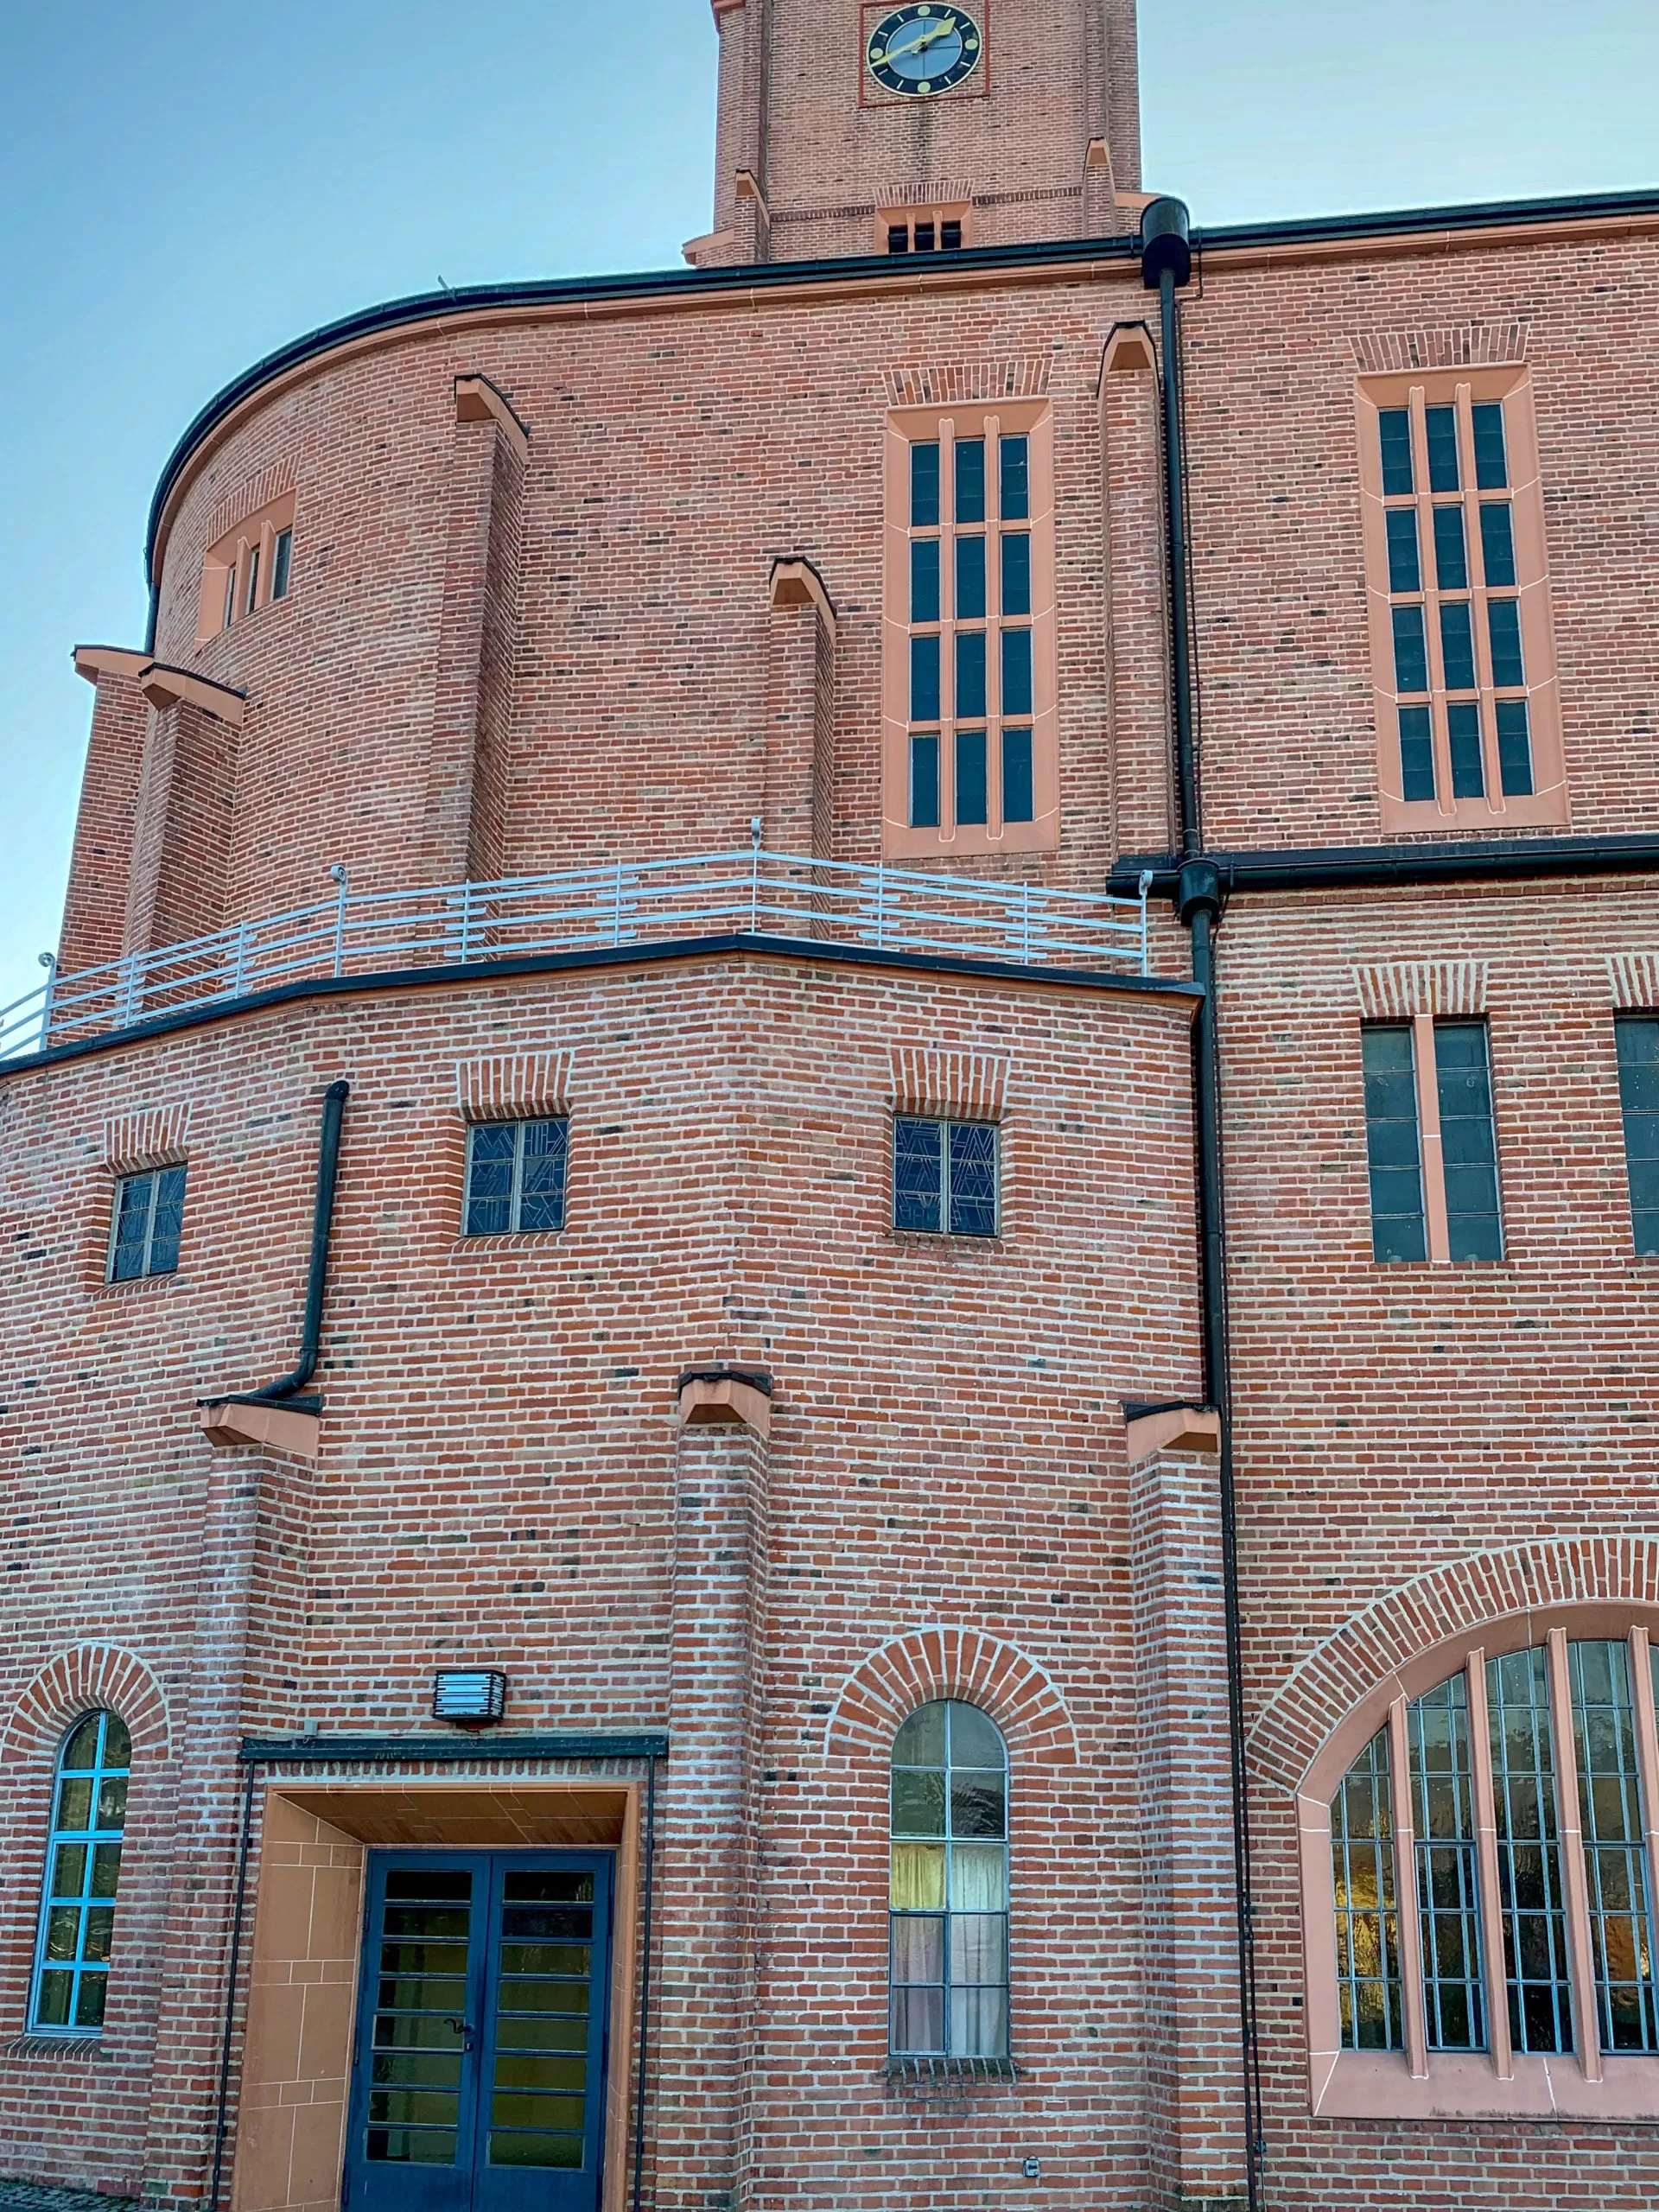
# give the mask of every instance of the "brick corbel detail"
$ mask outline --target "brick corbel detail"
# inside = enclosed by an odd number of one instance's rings
[[[739,1423],[746,1425],[764,1440],[770,1436],[771,1388],[769,1377],[743,1370],[694,1370],[681,1378],[677,1398],[681,1426]]]
[[[482,373],[468,372],[454,380],[454,437],[448,478],[449,499],[429,761],[419,866],[425,884],[494,880],[506,872],[506,785],[512,692],[519,635],[524,514],[531,434],[500,388]]]
[[[833,797],[836,625],[836,611],[818,570],[803,556],[776,559],[770,574],[763,838],[768,850],[827,857],[830,850]]]
[[[918,1627],[893,1638],[868,1656],[845,1681],[825,1726],[824,1754],[830,1761],[888,1756],[898,1726],[916,1707],[935,1700],[957,1699],[986,1710],[1023,1758],[1069,1766],[1079,1758],[1075,1730],[1063,1698],[1049,1675],[1034,1660],[1005,1643],[971,1629],[950,1624]]]
[[[1245,2181],[1237,2137],[1236,2075],[1238,2012],[1227,1665],[1219,1496],[1212,1468],[1178,1453],[1181,1440],[1172,1436],[1169,1447],[1133,1468],[1129,1484],[1131,1599],[1135,1662],[1136,1772],[1143,1881],[1141,1921],[1153,2196],[1161,2204],[1232,2201]]]
[[[288,1457],[315,1463],[320,1449],[321,1417],[276,1403],[263,1404],[219,1401],[203,1405],[197,1411],[206,1441],[218,1448],[253,1448],[280,1452]]]
[[[669,1726],[675,1752],[665,1770],[658,1896],[663,1900],[654,2117],[656,2202],[685,2206],[747,2202],[750,2098],[755,2076],[759,1919],[760,1712],[770,1535],[769,1452],[765,1435],[741,1420],[683,1422],[679,1428],[673,1554]]]
[[[1097,397],[1103,473],[1102,548],[1106,588],[1103,598],[1109,680],[1109,715],[1113,837],[1117,850],[1163,852],[1174,842],[1173,805],[1167,736],[1171,712],[1158,389],[1153,343],[1144,325],[1136,322],[1116,326],[1105,342]]]
[[[1182,1405],[1160,1408],[1126,1419],[1126,1447],[1129,1465],[1133,1469],[1158,1456],[1188,1455],[1218,1457],[1220,1444],[1218,1413],[1212,1409]]]
[[[137,674],[136,681],[147,702],[160,712],[181,704],[189,706],[238,731],[245,723],[246,694],[200,677],[191,671],[151,660]]]
[[[138,801],[149,719],[148,705],[136,679],[150,661],[146,653],[105,646],[80,646],[74,652],[75,671],[96,687],[91,734],[83,777],[59,952],[59,968],[66,976],[114,960],[124,951]]]

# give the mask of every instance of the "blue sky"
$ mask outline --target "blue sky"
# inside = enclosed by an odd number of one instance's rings
[[[467,10],[448,0],[287,0],[280,10],[238,10],[195,0],[55,0],[49,8],[0,5],[0,79],[9,92],[0,158],[0,778],[10,796],[0,821],[0,1006],[38,983],[37,951],[55,943],[92,697],[68,663],[75,642],[142,642],[142,531],[153,483],[179,432],[207,397],[249,362],[297,333],[367,302],[436,284],[678,264],[680,241],[707,227],[711,201],[714,37],[707,0],[503,0]],[[1147,182],[1182,194],[1201,222],[1639,186],[1659,181],[1651,94],[1659,77],[1659,10],[1651,0],[1140,0]],[[851,0],[814,0],[826,29],[856,14]]]

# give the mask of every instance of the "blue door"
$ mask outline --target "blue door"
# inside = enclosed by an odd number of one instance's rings
[[[343,2202],[351,2212],[598,2212],[609,1980],[612,1857],[607,1853],[378,1852],[370,1853],[364,1954]]]

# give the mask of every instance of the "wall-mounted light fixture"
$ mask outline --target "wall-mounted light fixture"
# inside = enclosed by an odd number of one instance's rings
[[[434,1675],[432,1710],[434,1718],[463,1726],[485,1726],[500,1719],[504,1713],[507,1683],[504,1672],[476,1669],[442,1669]]]

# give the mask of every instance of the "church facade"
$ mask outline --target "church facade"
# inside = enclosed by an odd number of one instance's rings
[[[677,272],[463,289],[367,310],[261,361],[205,408],[167,462],[149,518],[149,633],[76,650],[95,703],[61,944],[47,988],[0,1039],[10,1506],[0,1649],[0,2182],[216,2212],[888,2212],[1640,2207],[1659,2190],[1659,1580],[1652,1288],[1659,1257],[1659,193],[1208,228],[1141,179],[1133,1],[721,1],[715,215]]]

